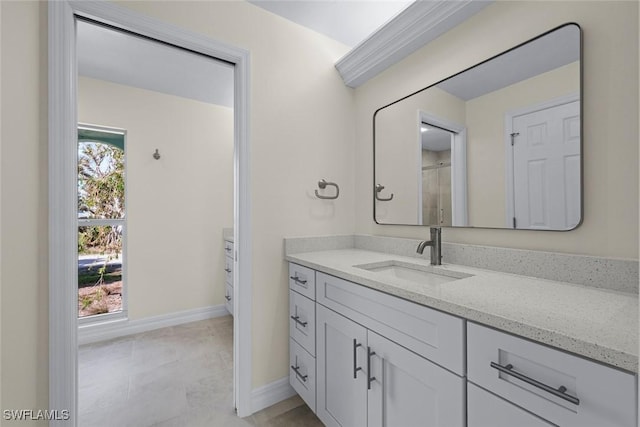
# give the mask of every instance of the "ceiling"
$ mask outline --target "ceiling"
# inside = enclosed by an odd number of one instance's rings
[[[422,149],[432,151],[445,151],[451,149],[451,142],[452,132],[447,131],[434,126],[429,125],[423,122],[421,125]]]
[[[247,0],[252,4],[327,36],[340,42],[351,48],[357,45],[413,2],[406,0]]]
[[[232,107],[234,86],[233,82],[234,66],[225,62],[150,40],[82,21],[77,22],[77,54],[79,75],[196,100],[208,103]]]
[[[580,60],[580,31],[575,25],[568,25],[482,64],[455,76],[437,85],[437,87],[463,100],[467,101],[505,87],[574,62]]]
[[[91,23],[77,21],[77,51],[79,75],[224,106],[233,107],[233,66],[225,62]],[[334,39],[350,47],[357,45],[413,2],[405,0],[248,0],[252,4]]]

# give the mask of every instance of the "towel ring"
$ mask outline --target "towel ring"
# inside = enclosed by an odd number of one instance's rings
[[[330,200],[337,199],[339,195],[340,189],[339,191],[339,187],[336,183],[330,182],[325,181],[327,180],[322,179],[318,182],[318,186],[320,189],[324,189],[328,186],[334,186],[336,189],[336,194],[333,196],[324,196],[318,193],[318,191],[316,188],[315,193],[316,197],[320,198],[321,199]]]
[[[379,195],[379,194],[385,187],[380,184],[376,184],[375,189],[375,196],[376,200],[383,202],[390,201],[393,199],[394,195],[395,194],[391,193],[390,197],[386,198],[381,198]]]

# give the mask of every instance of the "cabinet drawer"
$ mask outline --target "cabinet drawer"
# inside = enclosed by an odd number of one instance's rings
[[[294,340],[290,338],[290,384],[303,399],[314,413],[316,409],[316,367],[315,358],[307,352]]]
[[[360,324],[438,364],[460,375],[464,375],[464,321],[459,318],[354,283],[318,272],[317,277],[317,302],[342,314]]]
[[[233,259],[228,257],[225,257],[225,269],[224,267],[225,275],[225,282],[229,285],[233,286],[233,268],[234,266]]]
[[[290,311],[290,336],[295,340],[311,354],[315,356],[315,302],[293,291],[289,291]]]
[[[553,427],[553,425],[534,415],[480,388],[469,382],[467,389],[468,396],[467,399],[467,427]]]
[[[311,269],[296,264],[290,263],[289,266],[289,288],[315,301],[315,271]]]
[[[233,287],[227,284],[226,286],[225,284],[225,305],[229,313],[233,315]]]
[[[468,347],[468,380],[555,424],[565,427],[598,427],[602,426],[629,427],[636,426],[636,376],[549,347],[469,322],[467,327]],[[564,395],[569,397],[563,399],[542,388],[546,385],[553,389],[566,388]]]
[[[234,257],[234,245],[233,243],[228,241],[224,241],[224,251],[226,256],[232,258]]]

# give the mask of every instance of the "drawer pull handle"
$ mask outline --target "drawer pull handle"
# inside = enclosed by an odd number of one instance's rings
[[[224,271],[228,273],[230,273],[232,270],[228,268],[225,268]]]
[[[515,368],[510,364],[503,366],[494,362],[490,362],[490,366],[495,369],[506,374],[514,377],[529,384],[565,400],[578,406],[580,402],[579,399],[566,393],[567,389],[564,385],[556,389],[520,373],[513,370]]]
[[[367,347],[367,354],[368,352],[367,361],[367,389],[370,390],[371,388],[371,383],[377,379],[375,377],[371,377],[371,356],[376,355],[375,351],[371,351],[371,347]]]
[[[304,322],[299,320],[300,319],[299,316],[290,316],[294,321],[303,327],[307,327],[305,326],[309,323],[308,322]]]
[[[304,285],[306,285],[307,281],[307,280],[300,279],[297,275],[293,276],[290,276],[290,279],[294,280],[297,284]]]
[[[227,295],[225,295],[225,299],[228,301],[232,300],[231,299],[231,297]]]
[[[224,250],[228,252],[231,252],[231,248],[229,247],[225,247]]]
[[[357,367],[357,355],[356,350],[357,348],[362,346],[362,344],[357,342],[355,338],[353,340],[353,378],[357,380],[357,372],[362,370],[362,367]]]
[[[308,375],[302,375],[299,371],[300,367],[298,366],[294,366],[292,365],[291,367],[294,372],[295,372],[296,376],[300,378],[303,382],[305,382],[307,381]]]

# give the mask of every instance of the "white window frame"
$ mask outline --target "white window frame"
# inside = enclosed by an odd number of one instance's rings
[[[125,217],[116,219],[82,219],[78,218],[78,229],[82,226],[122,226],[122,281],[121,310],[117,312],[78,317],[78,323],[79,327],[120,320],[128,319],[128,271],[127,248],[127,233],[126,210],[128,203],[128,194],[127,175],[128,177],[126,148],[127,142],[127,137],[126,130],[118,128],[89,124],[83,123],[79,123],[78,128],[100,132],[123,135],[124,141],[124,179]],[[95,143],[101,143],[99,140]]]

